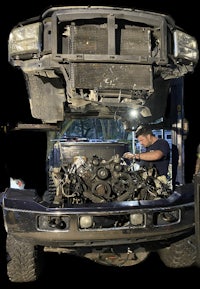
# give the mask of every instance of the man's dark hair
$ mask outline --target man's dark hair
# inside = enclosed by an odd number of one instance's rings
[[[137,138],[141,135],[149,135],[147,134],[153,135],[152,130],[150,126],[139,126],[136,130],[136,138]]]

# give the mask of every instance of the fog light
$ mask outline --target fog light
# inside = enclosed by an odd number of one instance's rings
[[[179,219],[179,211],[177,210],[173,210],[175,211],[171,211],[163,213],[161,216],[164,221],[171,223],[173,222],[173,223],[178,221]]]
[[[84,215],[86,216],[80,216],[79,223],[81,228],[90,228],[92,226],[93,222],[93,218],[90,216]]]
[[[131,214],[130,217],[130,221],[132,225],[137,225],[135,226],[142,225],[144,224],[144,218],[143,214],[137,213],[139,214]]]

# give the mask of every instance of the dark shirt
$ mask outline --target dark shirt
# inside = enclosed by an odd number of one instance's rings
[[[142,161],[142,165],[143,165],[148,168],[149,167],[156,167],[159,176],[160,175],[166,175],[167,177],[169,163],[170,159],[170,148],[169,144],[166,140],[162,139],[158,139],[157,141],[148,147],[146,148],[146,152],[158,150],[162,151],[164,156],[160,159],[155,161]]]

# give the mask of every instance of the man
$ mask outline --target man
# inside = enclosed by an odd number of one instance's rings
[[[138,154],[133,154],[129,152],[124,153],[123,157],[129,159],[134,159],[138,161],[141,161],[142,166],[149,167],[155,167],[159,176],[164,175],[167,177],[170,158],[170,147],[167,141],[163,139],[157,138],[152,132],[151,128],[148,126],[140,126],[136,131],[136,137],[142,146],[146,148],[146,152],[136,153]]]
[[[195,174],[196,174],[200,173],[200,143],[197,148],[197,157],[195,167]]]

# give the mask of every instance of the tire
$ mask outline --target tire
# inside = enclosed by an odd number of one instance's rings
[[[7,273],[8,277],[11,282],[31,282],[37,280],[41,274],[43,266],[43,251],[41,248],[37,248],[33,245],[29,243],[17,240],[15,237],[8,233],[6,242],[7,258]]]
[[[2,208],[0,207],[0,239],[0,283],[1,285],[2,281],[6,275],[6,234],[4,226],[3,217]]]
[[[170,247],[167,247],[158,251],[158,254],[161,260],[165,265],[166,266],[172,268],[183,268],[187,267],[194,266],[197,256],[197,249],[195,243],[195,239],[194,235],[191,236],[185,239],[179,241],[170,245]]]

